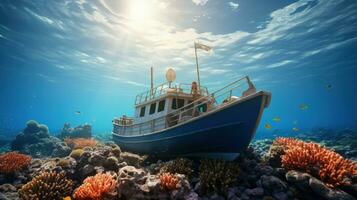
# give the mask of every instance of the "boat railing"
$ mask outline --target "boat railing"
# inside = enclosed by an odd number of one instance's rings
[[[191,84],[181,84],[173,86],[172,87],[170,83],[166,82],[166,83],[161,84],[145,92],[138,94],[135,99],[135,105],[137,105],[150,100],[160,97],[168,93],[183,93],[190,94],[191,92]],[[209,94],[207,88],[203,86],[201,86],[199,92],[202,96],[208,96]]]
[[[160,117],[149,121],[136,124],[132,125],[122,125],[126,130],[122,132],[124,136],[125,135],[141,135],[146,134],[157,131],[177,125],[184,122],[212,112],[218,108],[229,104],[244,96],[245,91],[250,90],[248,82],[250,82],[248,76],[245,76],[215,91],[208,96],[204,96],[202,95],[192,102],[176,110],[172,111],[165,116]],[[243,81],[246,80],[246,82]]]

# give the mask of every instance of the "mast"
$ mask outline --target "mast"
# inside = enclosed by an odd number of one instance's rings
[[[154,86],[153,81],[153,68],[151,65],[150,71],[151,83],[151,87],[150,92],[152,98],[153,95],[153,90]]]
[[[197,76],[198,86],[198,90],[200,90],[200,81],[199,68],[198,61],[197,52],[196,43],[194,42],[195,53],[196,63]]]

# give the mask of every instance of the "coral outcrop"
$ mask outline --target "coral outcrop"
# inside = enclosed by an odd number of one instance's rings
[[[63,129],[62,129],[60,134],[59,137],[64,139],[65,138],[91,138],[92,136],[92,126],[89,124],[80,125],[76,127],[72,128],[71,128],[69,123],[65,123]]]
[[[22,200],[32,200],[36,199],[41,200],[61,200],[65,197],[71,195],[72,191],[73,182],[71,180],[67,179],[64,172],[59,173],[53,172],[44,172],[38,176],[34,177],[30,182],[26,184],[19,190],[19,194]]]
[[[199,175],[201,183],[201,190],[205,192],[213,191],[215,192],[224,193],[228,188],[230,186],[235,182],[239,172],[239,168],[238,164],[231,162],[224,161],[218,160],[202,160],[199,169]]]
[[[59,139],[55,137],[50,136],[48,127],[33,120],[28,121],[25,129],[20,133],[16,136],[15,140],[12,141],[11,146],[12,151],[18,151],[22,153],[30,155],[34,157],[49,156],[57,157],[57,156],[61,157],[66,156],[70,153],[71,149],[64,143]]]
[[[100,173],[93,176],[87,177],[83,182],[83,183],[80,187],[75,190],[74,195],[73,195],[76,200],[95,200],[110,199],[114,199],[114,198],[116,194],[116,187],[117,183],[116,176],[109,173]]]
[[[308,143],[300,140],[289,138],[279,138],[274,142],[279,145],[283,145],[286,149],[282,157],[282,165],[285,169],[290,170],[296,170],[309,173],[323,181],[326,185],[330,187],[334,187],[342,185],[347,185],[351,184],[349,178],[353,175],[357,175],[357,163],[343,158],[342,156],[335,152],[327,149],[323,147],[318,144],[312,142]]]
[[[15,152],[8,152],[10,153],[5,153],[0,155],[0,173],[6,174],[10,174],[20,170],[24,168],[28,167],[31,162],[32,159],[31,156],[29,156]]]

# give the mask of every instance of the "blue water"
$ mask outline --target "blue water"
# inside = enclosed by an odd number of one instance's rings
[[[0,1],[0,134],[14,134],[24,128],[26,121],[34,119],[48,126],[51,132],[58,132],[66,121],[74,125],[89,123],[93,125],[94,132],[111,132],[111,119],[123,114],[132,115],[135,95],[149,89],[149,66],[155,66],[155,84],[163,83],[165,70],[169,65],[177,70],[177,82],[191,82],[196,79],[193,41],[197,40],[213,47],[213,53],[199,52],[202,85],[207,85],[210,89],[218,88],[243,75],[250,75],[258,89],[272,92],[272,100],[261,121],[258,133],[270,135],[274,130],[291,131],[294,126],[302,131],[320,127],[332,129],[357,128],[357,1],[275,1],[263,7],[260,1],[240,1],[237,8],[232,7],[225,1],[209,1],[202,5],[197,5],[191,1],[179,2],[146,3],[139,1],[135,6],[144,5],[154,11],[143,18],[131,14],[127,7],[128,1],[39,1]],[[298,107],[302,104],[309,106],[304,111]],[[281,122],[274,122],[273,117],[281,117]],[[263,127],[267,122],[272,126],[270,130]]]

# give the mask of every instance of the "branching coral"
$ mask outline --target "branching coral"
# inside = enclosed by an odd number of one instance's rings
[[[230,186],[235,182],[239,172],[239,167],[236,163],[217,160],[202,160],[199,169],[199,175],[201,182],[201,187],[202,191],[206,192],[210,191],[221,192],[221,193],[225,192],[228,188]]]
[[[80,138],[65,138],[64,140],[66,144],[72,148],[73,149],[83,149],[85,147],[92,147],[96,146],[98,142],[94,139]]]
[[[31,156],[26,156],[26,155],[15,152],[10,152],[8,153],[7,153],[0,155],[0,173],[9,174],[13,173],[26,167],[30,164],[32,159]]]
[[[93,176],[87,177],[79,188],[77,188],[73,196],[77,200],[101,200],[105,197],[107,198],[114,197],[116,191],[116,187],[117,181],[115,175],[111,175],[110,173],[100,173]]]
[[[164,190],[174,190],[178,188],[179,179],[173,174],[169,173],[164,173],[160,175],[160,188]]]
[[[23,186],[19,191],[21,199],[26,200],[35,200],[33,199],[42,200],[49,200],[47,199],[56,200],[61,200],[65,197],[71,195],[72,190],[73,182],[65,177],[65,172],[58,173],[54,172],[45,172],[34,178],[28,183]]]
[[[318,144],[310,142],[311,143],[303,142],[304,141],[288,138],[279,138],[273,143],[277,144],[282,145],[286,147],[285,153],[282,157],[282,165],[285,169],[292,170],[297,170],[309,173],[323,181],[326,185],[330,187],[334,187],[342,185],[346,185],[350,184],[347,178],[353,175],[357,175],[357,163],[343,158],[342,156],[335,152],[327,149],[323,147]]]
[[[174,160],[166,163],[161,167],[160,172],[163,173],[168,172],[173,174],[177,173],[186,175],[189,178],[193,171],[193,163],[191,160],[184,158],[178,158]]]

